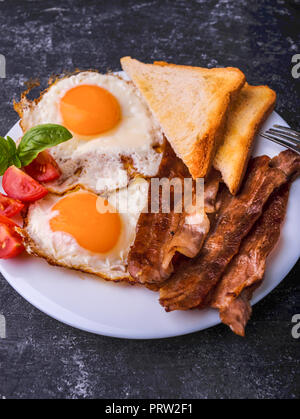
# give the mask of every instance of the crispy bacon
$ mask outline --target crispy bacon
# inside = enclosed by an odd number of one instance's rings
[[[285,173],[288,178],[295,174],[298,175],[298,174],[300,170],[300,155],[293,152],[293,151],[289,150],[285,150],[271,160],[270,165],[271,167],[280,169],[281,170]]]
[[[177,230],[182,218],[182,214],[174,212],[172,207],[170,213],[166,214],[159,211],[159,213],[151,213],[151,185],[150,185],[148,197],[149,204],[148,213],[141,213],[137,224],[136,237],[128,256],[128,269],[130,274],[137,282],[144,283],[159,283],[168,278],[172,271],[172,267],[169,258],[166,263],[165,256],[171,241]],[[160,178],[167,178],[171,179],[175,177],[183,178],[189,176],[187,168],[183,163],[175,154],[169,143],[166,143],[164,153],[157,177]],[[161,210],[161,194],[159,205]],[[173,201],[170,205],[174,205]]]
[[[233,300],[229,307],[220,312],[220,318],[223,323],[228,325],[234,333],[240,336],[244,337],[245,333],[245,329],[246,325],[250,318],[252,313],[252,309],[250,303],[254,291],[260,284],[256,284],[252,287],[245,288],[237,298]]]
[[[178,310],[186,310],[192,308],[205,306],[210,294],[233,257],[237,254],[241,243],[261,214],[264,205],[273,191],[287,181],[287,178],[299,170],[299,159],[292,152],[286,151],[272,161],[265,155],[252,160],[249,165],[245,182],[239,195],[226,200],[226,205],[221,205],[220,213],[214,227],[208,236],[199,256],[182,265],[160,290],[160,303],[165,307],[166,311]]]
[[[181,218],[178,228],[171,241],[169,249],[170,254],[174,255],[176,251],[190,258],[195,257],[201,249],[210,228],[210,221],[206,214],[213,214],[216,210],[216,199],[221,179],[220,173],[215,170],[212,170],[205,181],[204,188],[204,212],[200,214],[194,214],[190,215],[184,214]]]
[[[217,194],[218,194],[219,189],[219,185],[221,181],[221,177],[220,172],[219,172],[214,169],[212,169],[209,174],[207,178],[206,180],[205,178],[204,193],[204,199],[205,213],[215,213],[216,209]]]
[[[214,292],[211,303],[212,307],[219,309],[222,322],[230,326],[235,333],[244,336],[244,329],[251,315],[251,307],[250,302],[254,290],[262,281],[265,269],[267,257],[274,247],[278,240],[280,235],[280,228],[285,216],[288,199],[290,183],[286,183],[280,188],[275,190],[264,207],[262,216],[260,217],[247,237],[243,241],[238,254],[234,257]]]
[[[172,194],[171,205],[171,211],[168,213],[162,213],[162,194],[160,190],[159,204],[160,210],[158,213],[151,213],[150,203],[151,193],[151,185],[149,191],[149,212],[141,214],[138,221],[135,241],[130,251],[128,258],[128,269],[132,277],[138,282],[145,284],[155,285],[163,283],[170,275],[173,270],[173,266],[172,262],[174,255],[178,252],[188,257],[194,257],[199,253],[210,226],[209,220],[205,213],[189,215],[184,211],[178,214],[174,210],[174,197]],[[157,178],[179,178],[183,183],[183,179],[191,177],[185,165],[175,154],[169,144],[167,144]],[[214,201],[216,198],[220,180],[220,176],[217,171],[212,171],[205,185],[205,191],[208,191],[204,198],[206,208],[206,205],[211,213],[214,209]],[[195,194],[195,184],[193,184],[193,198]]]

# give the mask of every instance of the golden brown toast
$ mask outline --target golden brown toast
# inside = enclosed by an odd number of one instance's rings
[[[245,76],[241,71],[235,68],[222,68],[206,69],[198,67],[182,66],[160,62],[153,64],[145,64],[125,56],[121,61],[122,68],[131,78],[142,94],[176,153],[186,165],[194,178],[205,177],[211,166],[217,148],[223,137],[228,107],[232,98],[241,89],[245,82]]]
[[[249,159],[254,138],[259,128],[274,108],[276,97],[276,93],[267,86],[251,86],[246,83],[236,98],[232,103],[228,114],[227,123],[223,142],[218,149],[214,161],[214,167],[220,171],[224,181],[233,195],[237,193],[243,178]]]

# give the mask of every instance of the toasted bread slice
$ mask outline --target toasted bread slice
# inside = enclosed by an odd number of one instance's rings
[[[251,151],[253,141],[258,129],[274,108],[276,99],[276,93],[267,86],[249,86],[247,82],[231,105],[228,114],[227,123],[223,142],[218,149],[214,161],[214,167],[220,171],[224,181],[232,194],[236,194],[242,181],[247,166]]]
[[[122,68],[131,78],[145,99],[177,155],[181,158],[188,168],[193,178],[205,177],[210,168],[218,145],[223,136],[228,106],[233,95],[237,93],[245,83],[245,76],[240,70],[233,68],[221,68],[207,69],[196,67],[190,67],[164,63],[146,64],[140,62],[129,57],[123,57],[121,61]]]

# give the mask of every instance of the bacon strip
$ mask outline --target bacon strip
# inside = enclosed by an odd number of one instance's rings
[[[219,309],[222,322],[228,325],[237,334],[244,336],[245,327],[252,313],[250,302],[254,290],[262,281],[266,265],[266,261],[267,257],[274,247],[278,240],[280,235],[280,228],[285,216],[289,193],[290,183],[286,183],[281,187],[273,192],[265,206],[262,215],[258,220],[249,234],[243,241],[238,254],[234,257],[214,292],[211,303],[212,307]]]
[[[212,215],[216,210],[216,200],[220,182],[221,181],[221,177],[220,173],[213,169],[205,181],[204,188],[204,213],[188,215],[183,213],[177,230],[170,243],[169,250],[172,259],[176,251],[190,258],[197,256],[202,247],[202,246],[210,228],[210,221],[206,214]]]
[[[290,150],[285,150],[278,155],[273,158],[270,163],[271,167],[276,168],[277,168],[283,171],[288,178],[289,178],[294,175],[296,175],[297,176],[300,170],[300,155],[295,153]]]
[[[230,305],[230,306],[220,313],[220,318],[223,323],[228,325],[234,333],[240,336],[245,337],[245,329],[246,325],[250,318],[252,313],[252,309],[250,303],[254,290],[259,286],[259,282],[252,287],[245,288],[241,293]]]
[[[174,199],[171,199],[171,211],[163,214],[161,210],[162,198],[160,191],[160,209],[159,213],[142,213],[138,221],[135,241],[130,251],[128,258],[128,269],[132,277],[138,282],[145,284],[158,285],[164,282],[171,274],[173,270],[172,258],[178,252],[188,257],[194,257],[199,253],[210,226],[209,220],[205,213],[201,214],[188,215],[185,212],[179,213],[174,212]],[[167,144],[157,178],[179,178],[183,182],[184,178],[191,178],[187,168],[181,160],[175,154],[169,144]],[[205,204],[210,212],[214,212],[214,206],[220,180],[220,174],[212,169],[211,175],[208,179],[205,185],[205,191],[208,191],[204,198]],[[149,189],[149,212],[150,210],[151,186]],[[193,185],[193,194],[195,194],[195,185]]]
[[[159,211],[159,213],[151,213],[151,184],[148,195],[148,213],[142,213],[138,219],[135,241],[128,255],[128,270],[131,275],[137,282],[144,283],[159,283],[168,278],[172,271],[172,267],[169,261],[164,264],[165,255],[171,240],[178,228],[182,217],[182,213],[175,213],[172,207],[170,213],[166,214]],[[164,153],[157,177],[160,178],[167,178],[171,179],[175,177],[183,178],[189,177],[188,170],[181,160],[175,154],[169,143],[166,143]],[[159,205],[161,209],[161,195]],[[170,205],[174,205],[173,201]]]
[[[205,213],[209,214],[214,213],[215,213],[216,209],[217,194],[218,194],[219,189],[219,185],[221,181],[221,177],[220,172],[219,172],[214,169],[212,169],[209,174],[206,180],[205,179],[204,192],[204,199]]]
[[[160,290],[160,303],[165,307],[166,311],[179,310],[186,310],[192,308],[205,306],[210,295],[231,260],[238,252],[241,243],[261,214],[264,205],[273,191],[287,181],[287,177],[299,170],[299,157],[290,151],[286,151],[272,161],[265,155],[252,160],[249,165],[246,180],[240,194],[228,200],[228,204],[222,207],[214,229],[210,232],[199,256],[181,266]],[[275,167],[271,167],[273,163]]]

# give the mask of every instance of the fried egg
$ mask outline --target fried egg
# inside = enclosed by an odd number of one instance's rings
[[[127,256],[135,238],[137,222],[140,214],[146,206],[148,201],[148,182],[141,178],[136,178],[128,187],[121,190],[112,192],[105,196],[99,196],[89,191],[82,189],[70,192],[62,196],[50,193],[45,197],[30,206],[25,220],[24,227],[21,231],[27,251],[31,254],[45,258],[49,263],[92,273],[104,278],[112,280],[129,279],[130,275],[127,270]]]
[[[73,138],[49,150],[61,169],[62,175],[58,180],[44,185],[52,192],[61,194],[77,186],[84,188],[98,194],[127,186],[131,179],[136,176],[151,177],[156,175],[161,159],[160,147],[163,143],[163,137],[162,132],[139,93],[133,84],[116,75],[110,74],[105,75],[95,72],[87,71],[57,80],[44,92],[38,100],[31,102],[24,98],[15,106],[21,117],[21,125],[24,132],[38,124],[51,123],[61,124],[71,131]]]

